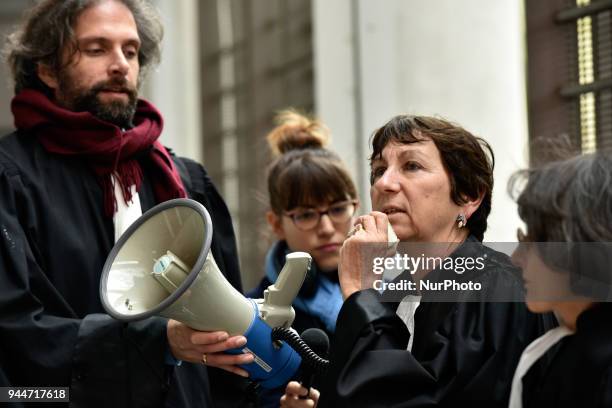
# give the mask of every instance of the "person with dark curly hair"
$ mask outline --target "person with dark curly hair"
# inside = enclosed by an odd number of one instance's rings
[[[105,260],[117,239],[140,214],[162,201],[188,196],[202,203],[212,215],[215,232],[211,252],[226,277],[239,291],[241,287],[234,233],[229,212],[203,167],[190,160],[177,157],[159,142],[164,120],[153,104],[138,98],[138,89],[146,72],[159,60],[162,29],[159,17],[144,0],[43,0],[30,9],[19,29],[8,38],[5,53],[16,87],[11,106],[17,131],[0,139],[0,364],[5,380],[12,386],[44,386],[69,387],[71,407],[114,407],[211,406],[211,393],[222,392],[227,381],[240,378],[221,369],[247,376],[237,364],[253,362],[252,354],[230,355],[221,352],[245,344],[246,338],[221,332],[197,332],[172,319],[154,318],[126,324],[105,315],[99,296],[100,277]]]

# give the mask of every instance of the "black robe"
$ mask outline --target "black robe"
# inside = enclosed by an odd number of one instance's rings
[[[553,407],[562,408],[566,407],[595,408],[612,407],[612,303],[601,303],[585,311],[578,317],[575,334],[564,338],[533,365],[523,378],[523,408]]]
[[[452,256],[470,256],[472,251],[488,254],[483,271],[472,270],[461,275],[460,280],[482,282],[482,290],[470,295],[468,302],[434,301],[436,296],[425,293],[416,312],[412,353],[406,350],[410,334],[405,324],[396,314],[397,303],[384,302],[380,294],[372,289],[356,292],[345,301],[338,318],[335,337],[331,352],[331,364],[324,381],[319,407],[478,407],[507,407],[513,374],[523,349],[533,340],[555,324],[550,315],[543,316],[530,313],[522,302],[491,302],[486,300],[503,298],[522,299],[523,289],[519,272],[505,255],[482,246],[471,236],[469,250],[459,247]],[[434,270],[426,277],[431,280],[457,279],[456,273]],[[465,293],[457,293],[458,299],[464,297]]]
[[[183,362],[178,368],[165,363],[167,351],[166,318],[152,318],[128,324],[114,320],[104,312],[99,295],[100,278],[103,265],[114,243],[113,220],[103,214],[103,191],[84,160],[47,153],[32,135],[17,132],[0,139],[0,367],[11,386],[70,386],[71,407],[111,407],[212,406],[206,366]],[[210,212],[214,228],[212,252],[219,267],[231,284],[241,291],[241,286],[234,234],[228,209],[201,165],[189,160],[174,159],[190,197],[204,205]],[[150,163],[143,156],[140,160],[145,178],[139,195],[143,212],[157,204],[148,175]],[[212,386],[219,392],[230,376],[209,370],[220,384]]]

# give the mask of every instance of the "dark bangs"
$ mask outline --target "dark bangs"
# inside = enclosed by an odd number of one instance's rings
[[[314,207],[348,199],[357,199],[356,189],[346,169],[338,157],[330,151],[323,149],[307,149],[305,150],[292,151],[283,155],[272,165],[268,179],[269,195],[271,199],[270,205],[273,211],[278,214],[299,207]]]
[[[417,138],[415,135],[415,130],[420,131],[418,124],[415,122],[416,118],[408,115],[401,115],[393,118],[386,124],[377,130],[372,137],[372,153],[370,157],[370,162],[381,158],[382,152],[388,143],[409,144],[422,141],[426,138]]]

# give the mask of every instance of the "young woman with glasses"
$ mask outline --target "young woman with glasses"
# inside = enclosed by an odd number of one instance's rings
[[[301,251],[309,253],[313,259],[311,268],[293,305],[296,315],[292,327],[300,333],[309,328],[323,329],[331,339],[335,330],[336,319],[343,301],[338,278],[339,251],[353,223],[353,217],[358,207],[357,191],[349,173],[339,156],[325,147],[329,139],[329,131],[322,123],[291,110],[285,110],[276,117],[277,125],[266,137],[275,158],[268,169],[269,210],[266,218],[277,239],[268,252],[265,262],[265,275],[258,286],[246,294],[252,298],[261,298],[265,289],[275,281],[285,261],[285,255],[290,252]],[[260,406],[278,406],[284,388],[260,396]]]
[[[270,248],[265,260],[265,275],[258,287],[249,292],[247,296],[255,298],[262,297],[265,289],[275,281],[284,263],[286,254],[295,251],[307,252],[313,257],[313,264],[293,305],[297,315],[292,327],[300,333],[307,328],[320,328],[330,336],[334,333],[336,318],[342,304],[342,300],[337,272],[340,248],[352,224],[352,218],[358,206],[356,188],[342,161],[336,154],[325,147],[329,139],[329,131],[322,123],[291,110],[285,110],[276,117],[277,125],[266,137],[275,158],[268,170],[269,210],[267,214],[267,220],[278,240]]]

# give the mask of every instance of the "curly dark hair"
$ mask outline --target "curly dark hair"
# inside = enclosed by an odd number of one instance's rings
[[[487,228],[487,219],[491,210],[493,183],[494,155],[490,145],[483,139],[475,136],[460,126],[440,118],[424,116],[400,115],[394,117],[375,132],[372,138],[372,145],[373,149],[370,161],[381,158],[383,149],[390,143],[408,144],[422,141],[424,137],[430,138],[440,152],[442,162],[449,174],[451,191],[451,199],[458,205],[465,204],[466,198],[476,199],[482,195],[483,199],[479,207],[468,220],[467,227],[472,235],[481,241]],[[371,176],[371,185],[373,180]]]
[[[139,51],[140,79],[144,78],[149,68],[159,62],[161,51],[161,41],[163,37],[163,27],[157,11],[145,0],[45,0],[28,10],[20,27],[7,38],[4,50],[4,56],[10,67],[14,82],[15,95],[24,89],[36,89],[51,97],[53,93],[39,78],[37,72],[38,64],[42,63],[49,67],[58,75],[67,64],[62,57],[65,50],[72,56],[78,52],[78,48],[73,29],[77,18],[84,10],[103,1],[117,1],[123,4],[132,12],[141,42],[141,47]]]

